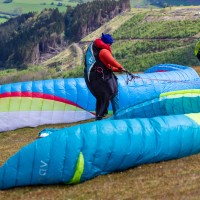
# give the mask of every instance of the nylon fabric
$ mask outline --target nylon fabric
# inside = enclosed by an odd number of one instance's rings
[[[157,98],[147,101],[141,103],[136,105],[129,106],[125,108],[118,110],[115,115],[112,116],[111,119],[128,119],[138,117],[144,118],[147,117],[152,117],[164,115],[173,115],[195,113],[199,113],[200,111],[200,90],[196,89],[197,90],[193,89],[194,90],[183,90],[170,92],[161,94],[159,98]]]
[[[86,85],[84,78],[69,78],[67,79],[59,79],[23,82],[1,85],[0,88],[0,131],[2,132],[24,127],[34,127],[45,124],[68,123],[95,118],[95,106],[96,102],[94,97]],[[198,75],[195,70],[189,67],[173,64],[162,64],[153,67],[143,74],[138,74],[139,78],[134,80],[127,85],[126,82],[126,75],[121,75],[117,76],[118,80],[118,86],[119,108],[126,108],[126,107],[138,104],[158,98],[163,93],[173,91],[193,89],[200,89],[200,80]],[[110,104],[107,111],[112,114],[112,105]],[[165,72],[156,72],[157,70],[161,70],[165,68]]]
[[[72,184],[79,183],[83,172],[84,170],[84,160],[83,155],[84,154],[80,153],[78,159],[76,167],[76,169],[75,173],[73,177],[69,182],[68,184]]]
[[[74,179],[76,184],[81,176],[80,183],[100,175],[125,170],[143,164],[171,160],[195,154],[200,152],[200,125],[190,117],[183,115],[171,115],[169,116],[161,116],[150,118],[140,118],[120,120],[106,120],[77,125],[72,127],[64,128],[54,132],[47,137],[35,141],[19,150],[16,154],[9,158],[7,162],[0,168],[0,190],[21,186],[31,185],[65,184]],[[80,151],[84,158],[84,166],[83,173],[78,173],[78,178],[74,178],[77,171],[77,161],[80,157]],[[200,118],[200,113],[193,114],[196,119]]]
[[[86,65],[86,69],[85,74],[86,72],[88,81],[90,81],[90,74],[93,67],[96,62],[96,59],[95,59],[92,47],[93,47],[93,43],[91,43],[88,48],[86,52],[86,60],[85,58]]]

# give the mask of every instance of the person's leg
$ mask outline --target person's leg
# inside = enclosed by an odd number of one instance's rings
[[[97,99],[96,104],[96,120],[101,120],[102,118],[102,116],[100,115],[101,111],[100,113],[101,105],[101,101],[98,100],[100,99]]]
[[[111,103],[112,105],[113,113],[114,115],[119,108],[119,98],[118,94],[113,97],[115,98],[112,98]]]
[[[96,118],[97,120],[101,120],[105,115],[105,110],[107,110],[107,106],[109,103],[109,99],[107,99],[103,97],[104,98],[99,97],[99,99],[97,96],[96,109]]]
[[[113,74],[112,73],[112,77],[109,81],[109,86],[110,100],[112,105],[113,113],[114,115],[115,113],[119,108],[119,101],[118,88],[118,84],[116,76]]]
[[[108,114],[108,110],[109,102],[108,103],[105,110],[104,111],[103,117],[104,117]]]
[[[101,120],[102,118],[102,116],[100,116],[101,102],[101,98],[99,97],[98,88],[98,80],[96,80],[88,81],[88,79],[87,74],[84,74],[84,78],[87,86],[89,90],[96,99],[96,109],[95,107],[96,115],[96,120]]]
[[[96,80],[91,82],[91,88],[95,97],[96,97],[96,119],[99,120],[103,118],[105,114],[105,111],[107,111],[109,103],[110,97],[107,91],[107,84],[104,80],[100,79],[98,79]]]

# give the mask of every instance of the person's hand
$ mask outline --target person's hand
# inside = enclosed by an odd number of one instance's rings
[[[112,67],[109,63],[107,66],[110,70]]]
[[[125,72],[126,70],[122,67],[121,71]]]
[[[125,72],[129,77],[130,75],[131,79],[137,79],[141,77],[135,75],[128,71],[123,68],[123,72]]]
[[[120,69],[119,67],[119,72],[125,72],[126,71],[122,66]]]

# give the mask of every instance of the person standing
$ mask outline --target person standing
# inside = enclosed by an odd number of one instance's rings
[[[200,62],[200,41],[198,41],[195,46],[194,55],[195,53],[195,55],[198,59]]]
[[[96,120],[101,120],[108,112],[108,107],[111,100],[113,112],[114,114],[119,107],[118,96],[118,87],[117,78],[113,72],[121,72],[125,70],[122,65],[117,62],[112,55],[111,45],[114,41],[113,37],[109,34],[102,33],[101,38],[98,38],[91,43],[88,48],[85,55],[85,59],[84,78],[87,86],[90,91],[96,99]]]

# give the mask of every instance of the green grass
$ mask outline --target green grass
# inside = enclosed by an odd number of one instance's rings
[[[8,19],[2,18],[0,16],[0,24],[6,22],[7,20]]]
[[[128,70],[134,72],[144,71],[149,68],[160,63],[174,63],[182,65],[190,66],[194,66],[199,65],[199,61],[194,55],[193,50],[196,42],[184,41],[153,41],[155,40],[149,41],[136,41],[128,40],[126,41],[117,41],[113,46],[113,54],[122,65]]]
[[[173,0],[165,0],[164,3],[165,1],[168,5],[181,6],[186,6],[195,5],[193,6],[198,5],[200,5],[200,4],[199,0],[186,0],[188,1],[185,0],[183,3],[183,0],[175,0],[177,1]]]
[[[60,71],[56,71],[60,68],[56,67],[50,67],[50,68],[39,66],[29,66],[29,68],[24,70],[20,70],[12,69],[4,70],[0,71],[0,85],[13,82],[21,82],[33,80],[38,80],[51,79],[58,78],[58,76],[62,77]]]
[[[149,1],[148,3],[147,0],[130,0],[131,6],[131,7],[135,7],[142,6],[149,5]]]
[[[139,166],[122,172],[118,172],[106,175],[103,175],[87,181],[83,183],[70,186],[66,185],[61,185],[29,186],[10,189],[11,190],[0,191],[0,199],[11,200],[15,199],[30,200],[36,200],[40,199],[49,200],[73,200],[111,200],[115,199],[118,200],[129,199],[131,200],[162,199],[166,200],[171,199],[190,199],[195,200],[199,199],[200,193],[199,187],[200,179],[200,171],[199,167],[200,159],[200,154],[180,159],[163,162],[148,164]],[[2,165],[5,161],[22,147],[28,144],[36,139],[38,133],[43,129],[49,127],[61,128],[65,126],[72,126],[74,124],[46,125],[34,128],[24,128],[8,132],[0,133],[0,165]],[[80,123],[86,123],[86,121]]]
[[[7,12],[12,12],[16,9],[21,9],[23,13],[25,13],[31,11],[40,11],[45,8],[51,7],[55,8],[58,2],[59,1],[51,0],[28,0],[30,1],[24,0],[14,0],[12,1],[14,2],[6,4],[2,2],[5,0],[0,0],[0,11]],[[73,6],[77,5],[77,2],[75,2],[68,0],[63,0],[60,2],[62,2],[64,6],[60,6],[58,7],[61,11],[65,11],[66,9],[66,5],[70,5]],[[147,0],[131,0],[131,6],[134,7],[137,5],[143,6],[147,4],[146,1]],[[54,5],[55,6],[50,6],[50,5],[53,1]],[[84,2],[87,2],[89,0],[84,0]],[[40,5],[44,3],[47,5]]]
[[[129,12],[126,12],[121,15],[117,16],[107,23],[81,40],[82,44],[80,46],[83,51],[81,56],[78,51],[74,53],[69,47],[61,53],[43,63],[43,66],[51,67],[57,71],[56,75],[60,77],[82,77],[83,75],[84,58],[82,57],[88,45],[87,41],[91,41],[100,36],[102,32],[107,31],[112,34],[115,39],[115,42],[112,47],[114,57],[128,70],[137,73],[145,70],[155,65],[162,63],[172,63],[189,66],[195,66],[199,65],[199,61],[194,55],[194,47],[200,32],[200,23],[199,18],[193,19],[192,15],[198,7],[191,11],[192,10],[185,11],[185,8],[177,8],[160,9],[153,9],[153,12],[149,9],[133,9]],[[82,60],[82,65],[75,61],[79,61]],[[184,19],[182,21],[178,20],[180,18]],[[192,39],[187,39],[191,37],[192,35]],[[192,9],[191,7],[186,9]],[[22,81],[19,78],[18,81]]]
[[[161,38],[159,39],[168,38],[182,38],[194,36],[196,34],[200,32],[200,19],[191,19],[193,18],[188,19],[184,19],[184,15],[181,19],[174,20],[171,16],[171,19],[167,20],[163,20],[163,18],[160,12],[156,12],[152,13],[150,10],[150,12],[142,13],[134,16],[129,20],[125,23],[118,29],[114,32],[114,38],[118,39],[135,38]],[[150,22],[150,18],[154,18],[154,20]],[[176,15],[174,18],[177,17]]]
[[[74,45],[70,46],[64,51],[41,64],[41,66],[37,67],[30,66],[27,70],[17,71],[0,71],[0,84],[33,80],[37,80],[53,78],[83,77],[84,56],[83,56],[88,45],[87,41],[91,41],[100,36],[102,32],[108,32],[112,34],[115,40],[115,42],[112,47],[114,57],[128,70],[137,73],[145,70],[148,68],[161,63],[172,63],[189,66],[199,66],[199,61],[194,55],[194,46],[200,36],[200,21],[197,15],[194,19],[194,14],[199,7],[172,7],[174,8],[158,9],[133,9],[129,12],[126,12],[114,18],[81,40],[80,46],[78,47],[79,43]],[[31,69],[38,69],[35,71],[31,71]]]
[[[193,10],[191,6],[186,13],[185,8],[161,9],[154,9],[153,12],[148,10],[142,10],[141,13],[133,14],[131,18],[124,23],[117,29],[113,32],[113,36],[115,39],[115,43],[111,46],[113,46],[113,52],[116,59],[127,69],[134,72],[143,71],[154,65],[161,63],[174,63],[182,65],[193,66],[198,65],[199,61],[194,55],[194,48],[200,33],[200,22],[199,18],[192,18],[191,16],[195,13],[197,8]]]
[[[2,2],[4,1],[2,0],[0,0],[0,10],[1,12],[16,13],[17,11],[23,13],[25,13],[33,11],[39,12],[46,8],[58,8],[61,12],[65,12],[66,10],[66,5],[76,6],[76,3],[71,2],[67,0],[62,0],[63,6],[56,6],[58,3],[58,1],[50,0],[43,0],[45,1],[39,0],[31,0],[27,1],[23,0],[15,0],[11,3],[6,4]],[[53,1],[54,3],[54,5],[50,5]],[[44,3],[46,3],[46,5],[41,5]]]

